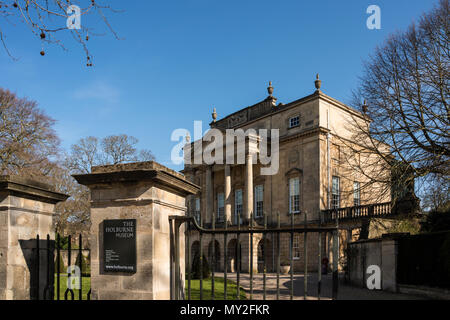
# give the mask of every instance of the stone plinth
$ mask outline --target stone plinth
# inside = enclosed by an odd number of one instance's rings
[[[41,300],[43,298],[46,281],[46,274],[47,270],[45,249],[47,245],[53,246],[52,240],[49,244],[45,239],[48,233],[53,241],[55,236],[52,230],[52,217],[56,203],[67,199],[66,195],[54,192],[50,186],[33,180],[10,176],[0,176],[0,300],[19,300],[36,299],[38,293]],[[39,294],[37,289],[37,262],[36,247],[38,234],[41,240],[39,246],[44,250],[40,250],[39,277]]]
[[[170,298],[170,239],[169,216],[184,216],[186,212],[185,199],[186,195],[198,193],[199,187],[185,180],[184,176],[155,162],[143,162],[139,163],[94,167],[91,174],[74,176],[78,182],[89,187],[91,191],[91,229],[90,236],[91,258],[91,281],[92,299],[107,300],[136,300],[144,299],[157,300]],[[105,272],[103,265],[103,231],[102,224],[104,220],[113,220],[116,219],[136,219],[136,273]],[[182,283],[184,283],[184,226],[180,230],[180,266]]]

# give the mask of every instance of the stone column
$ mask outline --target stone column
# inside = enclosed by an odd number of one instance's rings
[[[48,284],[46,283],[47,277],[47,267],[50,267],[50,273],[54,274],[53,265],[47,266],[46,246],[54,247],[54,233],[52,227],[52,219],[56,203],[66,200],[68,196],[54,191],[49,185],[29,179],[9,176],[0,176],[0,300],[15,300],[44,299],[44,290],[47,285],[53,286],[53,276]],[[39,262],[39,278],[37,273],[37,258],[36,251],[38,234],[40,238],[39,247],[45,250],[40,250]],[[50,235],[51,242],[46,241],[47,234]],[[39,279],[39,291],[37,284]]]
[[[246,199],[244,208],[245,220],[250,221],[250,218],[253,211],[253,170],[252,157],[251,153],[246,155],[245,174],[245,199]]]
[[[333,257],[333,236],[332,232],[328,232],[326,233],[327,243],[327,254],[329,263],[328,267],[328,271],[332,269]]]
[[[90,235],[91,257],[91,281],[92,299],[107,300],[165,300],[170,298],[170,231],[169,216],[186,216],[185,199],[187,195],[196,194],[200,188],[186,180],[183,175],[154,162],[143,162],[117,165],[94,167],[91,174],[74,176],[78,182],[89,187],[91,192],[91,231]],[[136,223],[136,271],[131,273],[106,271],[104,267],[103,232],[104,220],[134,219]],[[184,236],[184,226],[180,230],[180,241],[179,245],[180,253],[179,275],[180,285],[184,288],[185,271],[184,253],[185,249]]]
[[[225,201],[225,213],[226,221],[231,223],[232,219],[231,214],[232,211],[231,206],[232,205],[231,200],[231,169],[230,165],[225,165],[225,195],[224,193]]]
[[[206,210],[205,217],[205,221],[208,223],[212,223],[213,205],[213,196],[212,175],[212,167],[207,165],[206,170],[206,207],[205,205]]]

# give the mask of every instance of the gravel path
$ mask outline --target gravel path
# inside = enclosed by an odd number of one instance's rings
[[[338,300],[419,300],[424,299],[421,297],[403,294],[392,293],[379,290],[371,290],[345,285],[340,281],[338,293]],[[266,274],[266,300],[276,300],[276,274]],[[332,278],[329,273],[328,275],[322,275],[321,296],[321,300],[330,300],[332,295]],[[294,300],[304,300],[304,276],[301,274],[294,274]],[[280,300],[290,300],[290,288],[291,286],[290,275],[280,275]],[[317,287],[317,273],[308,274],[308,281],[307,285],[308,291],[307,300],[318,300]],[[253,280],[253,299],[258,300],[263,300],[263,274],[255,274]],[[240,285],[247,293],[247,298],[250,299],[250,278],[249,274],[240,274]],[[227,274],[228,280],[236,281],[236,274]],[[215,276],[223,277],[223,273],[216,273]]]

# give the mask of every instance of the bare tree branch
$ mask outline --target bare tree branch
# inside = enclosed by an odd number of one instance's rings
[[[390,36],[382,46],[378,48],[365,64],[359,87],[353,94],[353,100],[351,104],[365,114],[367,122],[354,117],[347,124],[353,134],[351,138],[346,142],[346,146],[354,151],[359,150],[375,155],[379,160],[372,163],[359,164],[351,159],[352,153],[346,161],[351,164],[353,169],[367,177],[371,183],[385,182],[388,188],[411,189],[417,179],[426,185],[437,176],[449,184],[450,152],[450,115],[448,103],[449,90],[450,55],[449,0],[441,0],[436,8],[421,17],[417,24],[412,24],[407,31]],[[393,176],[380,176],[380,167],[390,171]]]
[[[69,10],[70,6],[75,5],[80,8],[80,16],[86,17],[90,15],[98,15],[108,30],[116,39],[120,39],[117,33],[112,27],[104,10],[113,13],[123,12],[116,10],[105,4],[100,0],[81,0],[72,2],[67,0],[0,0],[0,40],[6,52],[13,60],[17,60],[8,48],[4,31],[5,29],[1,27],[3,22],[7,22],[7,18],[23,24],[27,25],[33,35],[42,41],[42,46],[41,55],[45,55],[45,45],[57,45],[64,49],[65,47],[59,36],[61,32],[70,32],[75,41],[81,45],[86,55],[87,62],[87,66],[92,66],[92,56],[88,48],[87,43],[92,35],[101,35],[94,32],[94,28],[88,26],[83,20],[80,29],[68,29],[67,22],[73,13]]]

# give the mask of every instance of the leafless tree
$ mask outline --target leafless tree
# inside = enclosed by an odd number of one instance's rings
[[[53,166],[52,158],[56,157],[58,153],[59,140],[53,128],[54,120],[45,114],[45,112],[39,108],[36,102],[24,98],[20,98],[15,94],[9,91],[0,88],[0,174],[7,174],[26,175],[30,176],[37,175],[46,175],[52,170]]]
[[[89,51],[87,43],[92,36],[103,35],[83,21],[90,15],[94,16],[101,19],[109,31],[116,39],[120,39],[117,34],[109,23],[106,12],[120,12],[112,8],[105,1],[99,0],[81,0],[77,1],[61,0],[0,0],[0,42],[7,53],[12,59],[16,59],[7,44],[7,34],[5,34],[6,24],[13,26],[20,24],[24,24],[29,28],[32,35],[41,40],[42,44],[41,55],[45,55],[45,46],[50,45],[57,45],[65,49],[62,33],[67,32],[71,35],[73,39],[81,45],[86,55],[87,61],[87,66],[92,66],[92,56]],[[68,29],[73,16],[79,8],[79,14],[83,19],[79,29],[75,28]]]
[[[70,153],[65,156],[65,160],[60,170],[56,169],[52,172],[52,184],[59,186],[59,190],[67,193],[71,195],[69,199],[57,206],[57,213],[54,220],[55,229],[62,234],[66,234],[85,231],[90,227],[90,213],[89,208],[90,194],[88,188],[78,184],[72,177],[71,174],[87,174],[91,172],[93,166],[124,163],[138,161],[149,161],[155,159],[151,151],[146,149],[139,150],[135,147],[139,140],[134,137],[122,134],[120,135],[113,135],[100,139],[92,136],[80,139],[77,143],[71,146]]]
[[[132,136],[123,134],[119,135],[111,135],[100,139],[92,136],[80,139],[77,144],[72,145],[70,153],[66,157],[67,166],[71,171],[73,173],[90,173],[93,166],[124,163],[128,162],[145,161],[150,161],[155,159],[154,156],[150,150],[144,149],[138,150],[136,147],[138,139]]]
[[[80,139],[77,144],[72,144],[70,154],[66,156],[66,163],[68,168],[75,173],[90,173],[93,166],[101,164],[101,161],[99,153],[99,143],[98,138],[90,136],[85,138]]]
[[[70,197],[65,201],[57,204],[53,221],[55,231],[62,235],[64,235],[87,231],[90,226],[89,203],[89,193],[87,189],[76,182],[71,175],[69,170],[63,165],[54,166],[54,167],[46,178],[47,182],[54,186],[57,191],[70,195]]]
[[[450,129],[449,131],[450,113],[447,101],[449,94],[450,52],[449,43],[449,0],[441,0],[438,6],[428,13],[422,15],[416,24],[412,24],[406,31],[390,36],[382,46],[378,48],[365,64],[359,87],[354,93],[352,105],[361,111],[367,117],[367,121],[361,121],[355,117],[348,124],[354,135],[345,142],[350,151],[366,152],[366,163],[348,158],[351,168],[368,178],[371,183],[383,182],[389,188],[409,187],[419,180],[425,186],[438,174],[444,183],[449,185]],[[390,176],[381,172],[391,172]]]
[[[106,159],[105,159],[107,163],[116,164],[132,161],[136,160],[136,150],[135,146],[138,141],[135,137],[130,137],[126,135],[111,135],[103,139],[101,143]]]
[[[89,205],[89,192],[87,188],[78,184],[70,174],[77,173],[90,173],[93,166],[138,161],[146,161],[155,160],[151,150],[137,148],[138,139],[134,137],[125,135],[114,135],[99,139],[95,137],[84,138],[72,146],[68,154],[61,154],[59,147],[59,140],[53,126],[55,121],[39,108],[36,102],[23,98],[19,98],[16,94],[0,88],[0,174],[5,174],[34,177],[53,186],[56,191],[71,195],[68,200],[57,205],[54,223],[56,231],[62,233],[87,230],[90,224]]]
[[[449,207],[450,203],[450,184],[443,178],[437,175],[436,178],[428,184],[427,188],[423,195],[423,199],[422,204],[423,208],[427,211],[438,211]]]

